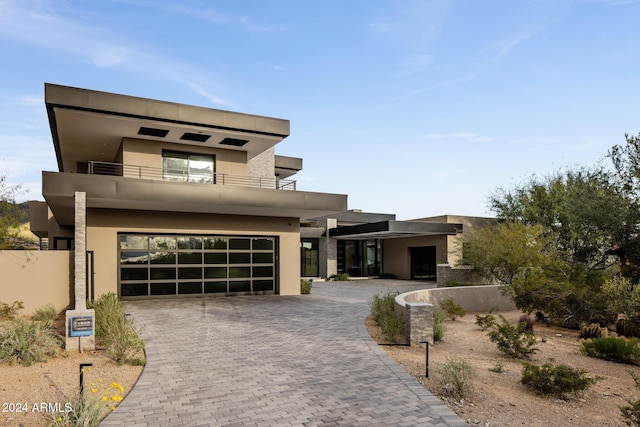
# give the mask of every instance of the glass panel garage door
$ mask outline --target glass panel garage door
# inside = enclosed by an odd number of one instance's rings
[[[125,297],[136,297],[169,295],[275,293],[276,285],[275,257],[276,249],[276,238],[259,236],[161,235],[119,234],[119,272],[120,296]]]

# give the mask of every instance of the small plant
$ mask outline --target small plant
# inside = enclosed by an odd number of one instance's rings
[[[29,321],[22,319],[16,319],[0,323],[0,362],[5,362],[11,364],[17,362],[24,366],[29,366],[37,362],[45,361],[45,356],[56,356],[60,350],[61,338],[49,330],[48,326],[38,322]]]
[[[491,371],[497,373],[502,373],[505,371],[504,366],[504,364],[500,362],[496,362],[496,364],[492,367],[488,369]]]
[[[524,363],[521,383],[533,389],[536,393],[540,394],[562,396],[568,393],[572,393],[585,390],[594,384],[598,379],[588,377],[586,370],[572,368],[562,364],[554,365],[550,361],[541,366],[537,366],[529,363]]]
[[[636,322],[632,320],[624,318],[621,318],[616,321],[616,334],[627,337],[636,337],[640,336],[640,328]]]
[[[101,295],[96,301],[90,302],[89,307],[95,309],[95,330],[96,338],[105,346],[108,353],[119,364],[128,363],[132,360],[138,359],[144,348],[144,341],[139,338],[131,320],[126,317],[124,307],[115,293],[109,293]]]
[[[632,371],[628,371],[628,372],[632,378],[635,384],[636,388],[639,388],[640,390],[640,376],[635,373]]]
[[[302,279],[300,280],[301,294],[307,295],[311,293],[312,285],[312,281],[307,279]]]
[[[534,322],[530,315],[524,314],[519,318],[519,319],[518,323],[524,325],[524,331],[529,332],[533,332],[533,324]]]
[[[628,425],[633,426],[640,426],[640,400],[632,401],[628,400],[629,405],[623,406],[619,408]]]
[[[445,318],[445,312],[439,308],[434,307],[433,314],[433,338],[434,342],[438,342],[442,340],[444,336],[445,330],[445,323],[444,325]]]
[[[636,364],[640,363],[640,348],[638,345],[638,338],[634,338],[626,339],[622,337],[602,337],[591,339],[582,343],[581,352],[585,355],[602,359],[621,363]]]
[[[579,337],[584,339],[597,338],[602,337],[602,329],[598,323],[593,323],[589,324],[583,324],[580,329],[579,333]]]
[[[374,295],[370,303],[371,314],[376,322],[380,327],[382,332],[386,339],[391,340],[395,339],[402,331],[402,319],[395,309],[395,297],[399,294],[396,292],[389,292],[385,294],[381,293]]]
[[[489,333],[490,340],[495,343],[500,351],[514,358],[526,358],[539,350],[534,346],[536,342],[534,334],[530,331],[525,331],[525,323],[520,323],[516,326],[512,325],[500,314],[501,324],[496,323]]]
[[[491,314],[484,315],[480,315],[476,314],[475,317],[476,321],[475,323],[484,331],[489,329],[494,326],[496,322],[496,317]]]
[[[437,370],[439,382],[446,393],[458,398],[464,397],[473,389],[471,381],[474,374],[474,369],[465,359],[453,356],[446,359],[444,363],[437,365]]]
[[[466,310],[463,309],[463,307],[455,303],[452,297],[449,297],[439,303],[441,309],[445,311],[451,320],[455,320],[458,317],[462,317],[466,314]]]
[[[331,277],[332,280],[337,281],[350,281],[351,279],[350,275],[347,273],[339,273],[332,276]]]
[[[0,321],[5,320],[12,320],[18,317],[18,311],[24,308],[23,301],[15,301],[10,305],[4,302],[0,302]]]
[[[33,321],[41,322],[44,326],[50,327],[57,317],[58,313],[54,305],[49,303],[37,309],[32,317]]]
[[[79,393],[69,401],[70,410],[60,413],[52,413],[49,426],[53,427],[64,427],[73,426],[96,427],[109,411],[113,411],[124,398],[124,388],[119,383],[113,382],[108,386],[99,378],[96,382],[92,382],[89,388],[85,388],[83,395]]]

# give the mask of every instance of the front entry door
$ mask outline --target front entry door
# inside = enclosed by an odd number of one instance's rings
[[[411,278],[415,280],[436,280],[436,246],[425,246],[423,247],[414,247],[410,248],[411,266]]]

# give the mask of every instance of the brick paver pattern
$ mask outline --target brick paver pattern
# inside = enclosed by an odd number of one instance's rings
[[[124,401],[101,423],[101,427],[118,426],[340,426],[466,426],[464,422],[395,363],[370,338],[364,326],[364,319],[368,315],[371,296],[379,292],[419,289],[425,285],[377,281],[314,283],[312,295],[292,296],[243,296],[223,298],[178,298],[126,302],[127,310],[149,340],[147,347],[147,364],[138,382]]]

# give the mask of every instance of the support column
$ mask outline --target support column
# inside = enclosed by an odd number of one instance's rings
[[[326,236],[324,240],[324,251],[326,255],[326,259],[325,266],[326,269],[324,278],[327,278],[337,274],[337,239],[329,237],[331,229],[337,228],[337,219],[331,218],[327,218],[326,223]]]
[[[73,351],[95,350],[95,310],[86,308],[87,265],[86,246],[86,193],[82,192],[76,192],[74,196],[75,201],[74,260],[74,299],[75,301],[73,310],[67,310],[65,326],[66,336],[66,350]]]

